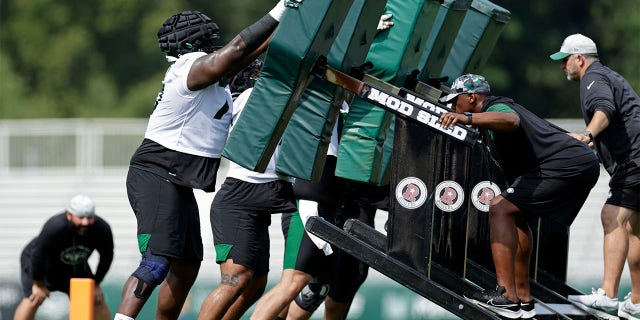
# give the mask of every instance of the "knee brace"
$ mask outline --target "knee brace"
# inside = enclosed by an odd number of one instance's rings
[[[329,285],[317,282],[316,283],[314,278],[309,284],[302,289],[300,293],[296,296],[294,300],[298,306],[305,310],[310,312],[314,312],[324,300],[329,292]]]
[[[166,277],[169,271],[170,262],[168,258],[147,252],[142,254],[142,259],[138,268],[134,272],[132,276],[138,279],[138,283],[134,292],[135,296],[140,299],[147,299],[152,293],[156,286],[159,286]]]

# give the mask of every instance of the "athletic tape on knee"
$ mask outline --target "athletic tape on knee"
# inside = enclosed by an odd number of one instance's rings
[[[305,310],[310,312],[314,312],[324,300],[329,292],[330,285],[326,284],[310,282],[307,286],[304,287],[300,293],[296,296],[294,300],[298,306]]]
[[[151,294],[155,288],[157,286],[165,279],[169,271],[170,262],[168,258],[152,254],[148,252],[144,252],[139,267],[134,271],[135,272],[131,275],[139,280],[135,290],[134,291],[135,296],[141,299],[147,299]]]

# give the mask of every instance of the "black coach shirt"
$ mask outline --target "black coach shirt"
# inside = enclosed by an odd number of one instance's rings
[[[84,235],[80,235],[66,218],[66,213],[61,213],[50,218],[43,227],[39,235],[30,242],[24,249],[24,254],[30,257],[33,280],[42,281],[46,278],[63,279],[69,279],[77,275],[91,274],[87,260],[93,251],[97,250],[100,255],[99,262],[93,279],[99,284],[104,278],[113,260],[113,251],[114,247],[111,229],[105,220],[96,215],[94,223]]]
[[[509,184],[513,182],[520,175],[537,171],[541,176],[553,176],[557,178],[570,177],[580,174],[585,165],[591,165],[597,158],[594,152],[584,143],[568,135],[566,131],[537,116],[511,99],[504,97],[490,96],[485,99],[481,111],[492,111],[491,107],[498,105],[506,105],[519,115],[520,125],[516,131],[491,131],[483,128],[483,136],[490,136],[490,139],[484,139],[490,146],[493,156],[499,163],[506,177]]]
[[[594,62],[589,66],[580,83],[580,94],[583,116],[587,125],[591,120],[596,110],[604,112],[609,121],[608,127],[596,136],[594,142],[602,163],[610,174],[614,172],[616,167],[630,161],[634,162],[640,167],[640,98],[627,81],[619,74],[599,62]]]

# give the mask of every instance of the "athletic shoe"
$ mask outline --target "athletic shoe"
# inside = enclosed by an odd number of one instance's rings
[[[521,319],[529,319],[533,318],[536,314],[534,302],[534,300],[527,301],[529,302],[520,301],[520,307],[522,311]]]
[[[618,300],[615,298],[610,298],[606,296],[605,291],[601,288],[597,289],[599,290],[592,289],[592,294],[588,295],[569,295],[568,300],[576,302],[586,306],[590,308],[593,312],[593,314],[603,319],[618,320],[617,316],[618,308]]]
[[[511,301],[502,295],[505,291],[505,288],[501,286],[497,286],[496,289],[489,289],[481,291],[467,292],[463,294],[464,298],[479,306],[480,306],[506,318],[513,319],[518,319],[522,316],[522,312],[519,301]]]
[[[633,304],[631,301],[631,293],[628,293],[625,297],[624,301],[619,304],[618,316],[627,320],[640,320],[640,304]]]

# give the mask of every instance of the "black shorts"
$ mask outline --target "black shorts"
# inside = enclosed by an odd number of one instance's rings
[[[239,264],[251,269],[256,276],[266,275],[269,270],[269,252],[270,242],[268,228],[271,222],[271,214],[276,213],[294,212],[297,208],[293,194],[293,189],[290,182],[279,180],[259,184],[246,182],[235,178],[227,178],[214,198],[211,208],[210,216],[216,254],[216,262],[221,263],[231,258],[235,264]]]
[[[155,174],[130,166],[126,183],[128,198],[137,220],[138,245],[140,252],[150,252],[154,254],[187,261],[201,261],[203,257],[203,249],[200,226],[199,210],[192,188],[177,185]]]
[[[507,189],[502,191],[502,196],[531,217],[547,217],[569,226],[574,220],[588,196],[592,188],[598,180],[600,169],[598,162],[593,162],[583,174],[570,177],[556,178],[549,176],[541,176],[538,171],[523,175],[517,178]]]
[[[320,282],[328,283],[336,272],[339,255],[339,250],[333,246],[333,253],[328,256],[312,242],[304,228],[302,221],[298,212],[287,214],[283,214],[281,220],[283,233],[285,240],[285,252],[283,264],[283,269],[292,269],[305,272],[313,277],[318,278]],[[319,216],[320,216],[331,222],[335,222],[335,207],[325,207],[318,205]]]
[[[294,190],[296,199],[300,199],[326,203],[342,203],[345,191],[345,179],[335,176],[335,171],[337,160],[336,156],[327,156],[325,162],[322,175],[319,181],[313,182],[300,179],[296,179],[294,183]]]
[[[609,183],[610,191],[606,203],[612,205],[631,209],[635,211],[640,211],[640,168],[635,163],[630,161],[620,166],[612,175]]]
[[[84,263],[83,265],[74,266],[73,270],[60,270],[50,271],[46,274],[44,279],[45,285],[49,291],[60,291],[69,295],[70,291],[70,278],[93,278],[93,274],[88,264]],[[21,281],[24,297],[29,297],[32,293],[33,278],[32,273],[32,262],[31,257],[27,252],[23,251],[21,255]]]

